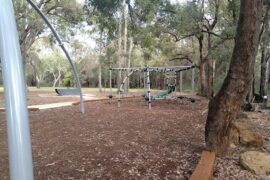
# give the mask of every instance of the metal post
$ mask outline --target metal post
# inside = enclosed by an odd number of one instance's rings
[[[54,29],[46,17],[39,9],[31,0],[27,0],[27,1],[33,8],[41,17],[50,29],[55,37],[59,44],[59,45],[63,51],[67,58],[70,64],[77,83],[77,88],[79,89],[80,95],[80,110],[83,114],[85,110],[84,108],[83,99],[83,98],[81,86],[80,80],[78,74],[74,65],[68,52],[65,48],[65,47],[56,31]]]
[[[180,85],[180,92],[184,91],[183,90],[183,80],[182,71],[180,71],[180,83],[179,81]]]
[[[121,86],[121,81],[119,78],[119,82],[118,93],[118,108],[122,107],[121,106],[121,88],[120,90]]]
[[[174,85],[176,89],[177,79],[177,74],[178,73],[174,72]]]
[[[26,99],[25,85],[25,81],[24,77],[22,60],[17,29],[16,26],[14,11],[13,7],[12,0],[5,0],[1,1],[0,12],[0,51],[4,84],[4,88],[7,124],[8,143],[9,159],[9,164],[10,180],[33,180],[32,154],[31,147],[31,140],[30,136],[28,115]]]
[[[146,89],[147,88],[146,85],[146,72],[145,71],[143,72],[144,76],[144,96],[146,97],[147,94]]]
[[[193,67],[192,72],[192,92],[194,95],[195,89],[195,70]]]
[[[165,76],[166,76],[166,85],[168,88],[169,82],[169,73],[167,72]]]
[[[110,86],[110,92],[109,96],[110,102],[111,104],[112,98],[112,73],[111,66],[109,72],[110,78],[110,82],[109,80]]]
[[[121,93],[119,89],[118,96],[118,108],[122,107],[121,106]]]
[[[147,90],[148,94],[148,107],[150,111],[151,109],[151,94],[150,79],[150,74],[148,70],[147,71],[147,82],[148,92]]]

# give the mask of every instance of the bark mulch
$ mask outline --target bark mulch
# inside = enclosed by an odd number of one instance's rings
[[[106,101],[94,102],[86,103],[86,114],[80,114],[78,106],[58,108],[29,113],[32,142],[34,170],[35,179],[39,180],[72,179],[113,179],[117,180],[136,179],[188,179],[200,158],[200,154],[204,147],[204,127],[207,113],[204,112],[207,108],[208,101],[202,98],[197,97],[197,101],[192,103],[186,99],[172,100],[153,101],[152,106],[152,110],[148,110],[146,103],[142,98],[136,98],[122,100],[121,108],[117,108],[117,102],[115,99],[111,105]],[[6,137],[6,129],[5,114],[3,111],[0,115],[0,180],[8,179],[8,163]],[[215,175],[219,179],[226,179],[227,170],[218,163]],[[249,173],[236,164],[239,169],[236,173],[234,177],[242,173]],[[231,163],[233,160],[227,160]],[[258,176],[249,176],[253,178]]]

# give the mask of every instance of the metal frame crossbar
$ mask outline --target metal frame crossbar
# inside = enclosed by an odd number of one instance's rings
[[[172,72],[176,72],[185,71],[191,69],[195,67],[194,65],[190,66],[179,66],[163,67],[141,67],[125,68],[110,68],[110,70],[126,71],[143,72],[157,72],[161,73]]]
[[[194,71],[195,66],[193,65],[189,66],[179,66],[159,67],[142,67],[122,68],[113,68],[111,67],[109,68],[110,72],[110,95],[109,93],[110,103],[113,96],[112,95],[112,72],[113,70],[120,71],[125,71],[129,72],[125,77],[124,79],[118,88],[118,107],[122,106],[121,105],[121,88],[127,80],[129,77],[129,76],[133,74],[133,72],[143,72],[144,74],[144,84],[145,94],[147,93],[148,98],[147,96],[148,109],[151,109],[151,95],[150,76],[150,72],[164,73],[175,72],[175,74],[178,72],[180,72],[180,89],[182,92],[182,72],[185,71],[192,69],[192,93],[194,93],[195,83],[194,84],[195,76],[195,69]],[[176,83],[176,76],[175,78],[175,85]],[[147,88],[147,92],[146,90]]]

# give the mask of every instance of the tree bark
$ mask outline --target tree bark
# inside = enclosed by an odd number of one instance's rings
[[[199,68],[200,82],[200,86],[201,96],[207,97],[207,85],[206,70],[206,64],[205,62],[201,62]]]
[[[209,102],[209,110],[205,130],[205,134],[206,148],[209,150],[214,152],[218,155],[223,155],[227,153],[230,142],[230,133],[232,124],[244,101],[251,83],[252,83],[252,77],[259,40],[259,32],[261,16],[262,6],[261,0],[241,0],[241,4],[240,13],[237,30],[236,41],[229,70],[221,89],[215,97]]]
[[[62,70],[58,69],[58,74],[57,78],[55,74],[53,74],[54,78],[53,88],[54,87],[56,87],[56,83],[60,80],[61,76],[61,71]]]
[[[123,38],[123,60],[125,65],[125,69],[128,65],[127,54],[127,22],[128,24],[127,19],[127,14],[125,0],[123,0],[122,14],[123,18],[124,27]],[[128,93],[128,83],[125,83],[124,86],[124,92],[127,93]],[[125,73],[126,78],[127,77],[129,72],[127,70]]]
[[[122,18],[120,14],[118,25],[118,54],[117,52],[118,60],[118,67],[121,68],[122,64]],[[119,72],[118,70],[117,83],[118,88],[119,88],[120,88],[122,75],[120,70]],[[117,89],[119,90],[121,89],[119,89]]]
[[[261,36],[261,65],[260,84],[260,96],[264,96],[267,95],[267,86],[268,80],[267,82],[268,68],[268,61],[270,57],[270,55],[267,47],[269,43],[270,38],[269,37],[269,15],[270,5],[268,5],[266,9],[266,11],[264,17],[262,29],[260,34]]]
[[[130,40],[129,48],[128,59],[127,67],[130,68],[131,64],[131,58],[133,47],[133,39],[131,36],[129,40]],[[130,78],[128,77],[127,81],[126,85],[127,83],[127,93],[129,91],[130,85]],[[128,73],[129,75],[129,71],[127,71]]]
[[[207,97],[207,86],[206,69],[206,64],[205,60],[203,56],[203,41],[204,37],[202,33],[198,38],[199,45],[199,49],[200,63],[199,67],[200,75],[200,91],[201,96],[203,96]]]
[[[100,35],[100,39],[99,37],[100,44],[99,42],[100,47],[99,56],[98,73],[98,82],[99,92],[102,92],[102,66],[101,62],[102,54],[102,41],[103,33],[101,30]]]

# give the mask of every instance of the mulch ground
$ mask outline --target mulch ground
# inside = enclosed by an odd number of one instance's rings
[[[39,180],[72,179],[113,179],[117,180],[136,179],[188,179],[200,158],[200,154],[204,147],[204,126],[206,118],[207,100],[197,97],[197,101],[192,103],[186,99],[154,101],[152,104],[152,110],[148,110],[145,101],[141,98],[137,98],[122,100],[121,108],[117,108],[117,100],[111,104],[107,101],[94,102],[86,103],[86,114],[80,114],[78,106],[66,107],[39,111],[29,113],[32,143],[34,169],[35,179]],[[5,112],[0,112],[0,180],[8,179],[8,163],[6,137],[6,131]],[[222,166],[223,160],[218,162],[215,174],[216,179],[226,179],[225,175],[229,174],[229,170]],[[255,178],[260,177],[250,175],[237,164],[232,164],[240,169],[236,174],[232,175],[230,179],[236,179],[241,173],[248,174],[248,177]],[[32,97],[30,100],[32,104],[43,104],[41,97],[36,99]],[[46,102],[54,102],[57,100],[47,100],[50,98],[45,98]],[[229,159],[227,163],[232,163],[233,159]]]

